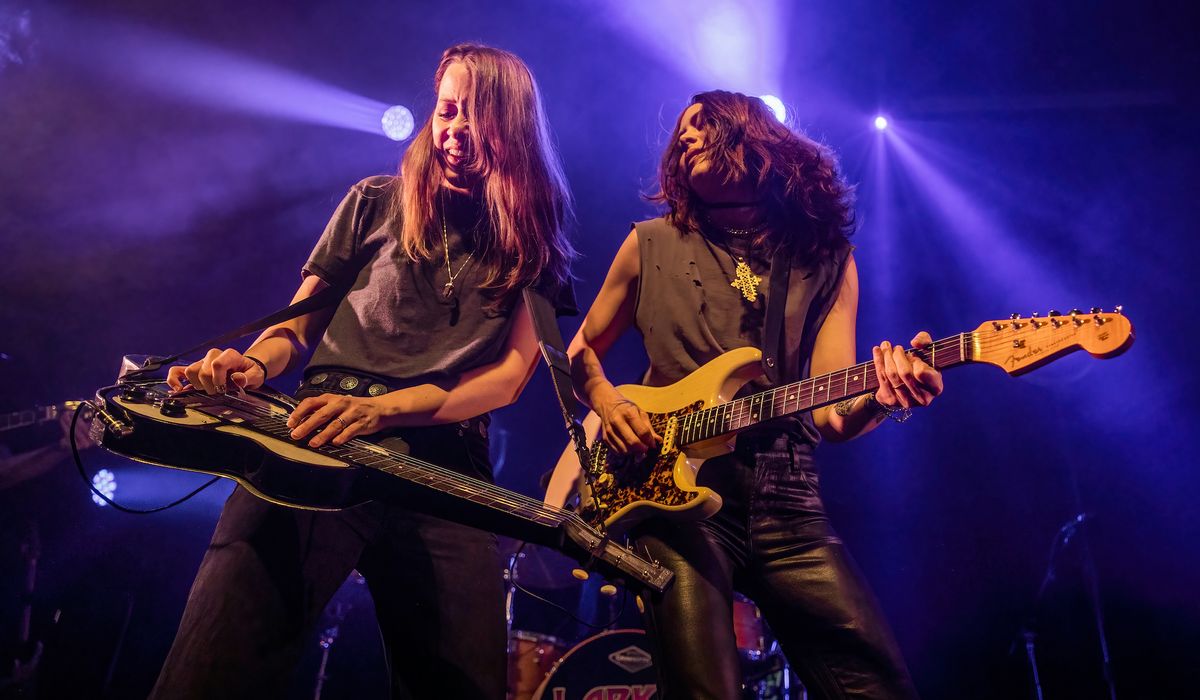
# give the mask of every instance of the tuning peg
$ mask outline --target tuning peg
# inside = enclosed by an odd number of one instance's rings
[[[1039,324],[1039,313],[1035,311],[1031,313],[1030,318],[1031,325],[1036,329],[1040,327],[1040,326],[1045,324]]]
[[[1095,314],[1103,313],[1102,312],[1101,308],[1097,307],[1091,307],[1090,309],[1090,313]]]
[[[1122,305],[1118,305],[1114,307],[1114,313],[1119,314],[1123,314],[1123,307]]]
[[[999,331],[1002,330],[1003,326],[1002,324],[996,321],[993,321],[992,324],[995,331]]]
[[[1019,323],[1020,315],[1016,313],[1010,314],[1011,326],[1015,330],[1020,328],[1021,324]]]
[[[1060,312],[1052,309],[1048,312],[1048,316],[1051,317],[1061,316]]]

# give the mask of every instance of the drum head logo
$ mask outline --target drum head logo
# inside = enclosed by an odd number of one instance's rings
[[[649,653],[635,645],[631,645],[615,652],[609,655],[608,658],[611,662],[629,673],[633,674],[648,668],[652,665],[652,659]]]

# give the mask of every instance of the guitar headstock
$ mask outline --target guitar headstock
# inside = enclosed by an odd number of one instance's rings
[[[1052,310],[1044,318],[1035,313],[1026,318],[1014,313],[1009,319],[984,322],[972,334],[972,360],[997,365],[1013,376],[1028,372],[1065,354],[1081,349],[1095,357],[1105,359],[1117,356],[1129,348],[1135,338],[1132,325],[1119,306],[1112,312],[1104,312],[1096,307],[1087,312],[1074,309],[1066,315]]]

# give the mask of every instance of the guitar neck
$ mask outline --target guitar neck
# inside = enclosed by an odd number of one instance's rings
[[[657,564],[643,559],[588,525],[574,512],[552,507],[528,497],[360,439],[354,439],[341,446],[324,445],[318,451],[390,477],[376,484],[381,489],[398,488],[409,496],[402,501],[410,508],[443,518],[453,514],[452,519],[529,542],[577,553],[576,558],[596,567],[606,575],[634,581],[660,592],[670,584],[674,574]],[[283,419],[273,415],[252,421],[255,429],[283,440],[289,440],[290,430]]]
[[[341,446],[327,445],[317,449],[322,453],[452,496],[457,501],[465,501],[511,517],[535,527],[558,529],[568,515],[564,512],[552,509],[540,502],[525,496],[423,461],[402,453],[395,452],[361,439],[354,439]],[[289,439],[290,431],[284,419],[274,416],[254,420],[253,425],[257,430],[281,439]]]
[[[686,415],[680,420],[679,444],[690,444],[746,429],[766,421],[821,407],[849,398],[875,391],[880,384],[872,362],[864,362],[853,366],[740,398]],[[976,333],[961,333],[937,341],[925,348],[906,351],[910,356],[919,357],[936,369],[941,370],[974,361]]]

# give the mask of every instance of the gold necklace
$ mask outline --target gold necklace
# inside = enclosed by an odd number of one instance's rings
[[[722,243],[717,244],[735,261],[734,278],[730,283],[731,287],[739,290],[746,301],[750,303],[756,302],[758,295],[758,289],[763,277],[755,274],[743,256],[735,256],[730,249]],[[744,239],[759,233],[765,229],[767,224],[763,221],[748,228],[734,228],[717,225],[705,214],[705,221],[711,226],[734,238]]]
[[[473,256],[473,252],[468,254],[456,274],[452,271],[449,253],[448,238],[447,232],[444,199],[439,195],[439,202],[441,205],[441,225],[443,240],[443,247],[448,280],[443,289],[443,294],[444,298],[448,299],[452,297],[454,292],[454,282],[457,277],[461,275]]]
[[[755,274],[742,256],[734,256],[726,250],[729,255],[736,260],[734,280],[729,285],[739,290],[746,301],[753,303],[757,300],[759,286],[762,281],[761,277]]]

